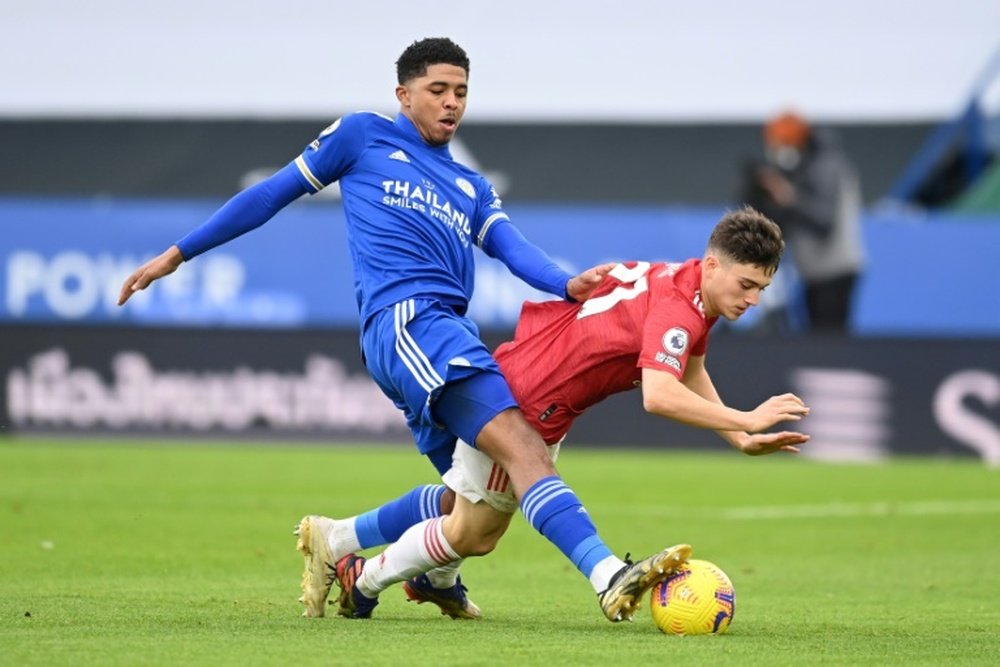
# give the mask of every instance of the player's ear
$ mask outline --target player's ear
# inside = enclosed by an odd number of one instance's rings
[[[410,105],[410,100],[409,91],[407,87],[403,85],[398,85],[395,90],[396,97],[402,106],[407,107]]]
[[[713,272],[720,265],[720,261],[716,255],[709,253],[704,258],[702,263],[703,267],[703,271]]]

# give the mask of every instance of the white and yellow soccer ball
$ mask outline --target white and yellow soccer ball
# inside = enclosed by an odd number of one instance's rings
[[[702,560],[690,560],[666,579],[655,586],[651,592],[651,612],[655,624],[664,633],[672,635],[689,635],[720,634],[726,631],[733,617],[735,605],[735,592],[732,582],[723,570],[713,563]]]

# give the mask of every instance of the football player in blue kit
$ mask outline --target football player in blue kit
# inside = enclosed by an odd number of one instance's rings
[[[469,59],[463,49],[447,38],[429,38],[412,43],[397,60],[399,114],[394,118],[368,112],[350,113],[330,125],[299,156],[268,179],[235,195],[205,222],[125,279],[118,305],[196,256],[259,226],[302,195],[315,193],[336,180],[341,187],[359,312],[364,362],[374,381],[405,415],[419,451],[443,474],[451,467],[457,437],[472,445],[506,470],[525,517],[590,580],[606,618],[614,622],[630,618],[642,594],[686,561],[691,547],[677,544],[636,562],[619,560],[602,540],[577,495],[560,479],[541,436],[526,422],[499,368],[466,312],[473,290],[475,245],[531,286],[569,300],[584,301],[613,265],[601,265],[573,277],[558,266],[546,253],[526,240],[511,222],[495,190],[485,178],[453,160],[447,146],[462,120],[468,96]],[[489,553],[505,527],[492,524],[494,511],[459,495],[450,513],[433,521],[395,561],[379,563],[381,577],[403,581],[431,566],[452,566],[466,557]],[[334,563],[329,548],[330,524],[308,515],[299,523],[299,546],[305,557],[302,600],[308,616],[322,616],[329,591],[335,580],[342,588],[340,607],[354,618],[369,618],[381,592],[365,585],[364,559],[351,554]],[[463,585],[457,580],[412,592],[431,602],[448,598],[469,606]]]

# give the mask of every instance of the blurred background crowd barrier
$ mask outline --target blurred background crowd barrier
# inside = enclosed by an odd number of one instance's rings
[[[335,187],[291,206],[262,228],[194,261],[121,308],[114,305],[124,276],[208,217],[228,197],[291,161],[334,117],[362,107],[391,113],[392,61],[405,44],[427,32],[398,26],[378,40],[379,63],[359,59],[357,79],[378,77],[378,107],[357,89],[346,90],[341,101],[321,78],[316,106],[269,108],[274,95],[302,92],[302,88],[251,91],[244,69],[213,64],[203,85],[186,80],[199,64],[182,58],[170,98],[100,46],[132,34],[113,25],[145,29],[150,20],[129,12],[95,19],[98,33],[78,61],[46,55],[11,71],[13,92],[0,103],[0,422],[6,433],[133,433],[285,438],[403,440],[408,437],[396,412],[368,380],[358,358],[356,307],[340,202]],[[769,392],[798,391],[813,405],[811,456],[869,461],[893,453],[958,454],[1000,464],[1000,52],[991,50],[951,78],[971,83],[948,103],[949,113],[872,114],[864,89],[838,109],[817,113],[816,123],[834,134],[859,173],[864,201],[861,226],[868,261],[858,284],[847,336],[812,335],[804,321],[795,266],[788,258],[760,308],[713,334],[710,368],[724,397],[746,408]],[[709,230],[727,208],[739,207],[744,165],[760,157],[763,116],[790,102],[811,106],[774,82],[774,90],[721,96],[719,117],[687,109],[658,117],[656,109],[692,98],[675,79],[675,98],[649,85],[649,100],[639,90],[581,109],[590,92],[561,88],[558,77],[581,74],[554,52],[553,90],[493,90],[484,96],[486,111],[477,117],[478,88],[453,153],[493,180],[521,231],[572,271],[610,260],[681,260],[702,254]],[[637,416],[639,400],[626,394],[582,419],[573,440],[597,444],[715,446],[712,436]],[[510,335],[523,300],[544,298],[480,253],[471,314],[493,343]],[[45,25],[44,3],[25,6],[8,50],[41,25],[70,40],[83,39],[71,29],[110,3],[64,8],[63,21]],[[473,81],[497,79],[496,62],[476,60],[478,42],[459,31],[452,34],[473,55]],[[601,22],[583,2],[574,29],[599,35]],[[119,87],[90,82],[90,67],[102,64],[116,75]],[[816,88],[837,88],[828,71],[818,70]],[[243,17],[229,30],[268,29]],[[240,94],[260,101],[257,109],[242,113]],[[591,63],[587,80],[611,76]],[[151,57],[167,48],[157,40],[147,40]],[[194,53],[212,53],[206,42],[193,44]],[[630,3],[659,13],[659,3]],[[375,48],[355,36],[352,48]],[[702,86],[714,71],[705,63]],[[354,80],[338,71],[323,77]]]

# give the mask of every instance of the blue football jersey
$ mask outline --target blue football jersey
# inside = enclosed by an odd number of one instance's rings
[[[428,146],[410,120],[402,114],[393,119],[376,113],[360,112],[342,117],[323,131],[294,162],[303,183],[313,194],[334,181],[339,181],[347,224],[348,241],[352,256],[356,296],[363,324],[375,312],[412,297],[435,298],[464,313],[474,288],[473,244],[482,247],[493,224],[509,219],[493,186],[482,176],[453,160],[447,146]]]

